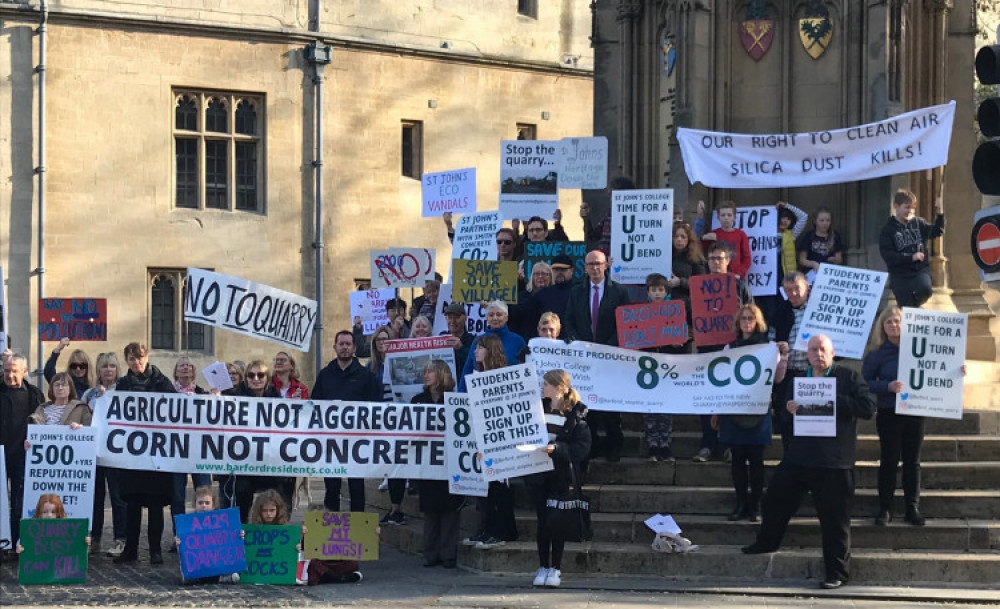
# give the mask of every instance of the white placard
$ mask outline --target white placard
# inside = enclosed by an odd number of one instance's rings
[[[452,301],[452,284],[441,284],[434,320],[433,331],[435,335],[448,334],[447,321],[444,310]],[[466,330],[474,336],[484,333],[487,327],[486,320],[486,308],[478,303],[459,303],[466,309]],[[459,367],[465,362],[458,362]]]
[[[356,318],[360,318],[364,335],[372,335],[380,327],[389,323],[388,314],[386,310],[386,303],[397,296],[393,287],[383,289],[373,289],[350,292],[349,296],[352,322]]]
[[[497,253],[496,234],[503,225],[503,215],[498,211],[485,211],[461,216],[456,225],[453,243],[453,253],[452,258],[474,260],[497,260]]]
[[[885,284],[888,273],[823,263],[818,270],[816,279],[811,288],[802,323],[793,348],[800,351],[807,351],[808,339],[822,333],[830,338],[837,356],[858,359],[862,359]]]
[[[612,192],[611,211],[612,224],[611,237],[611,255],[613,259],[611,270],[611,280],[627,284],[643,284],[650,273],[658,272],[670,278],[672,266],[673,189],[651,189],[616,191]]]
[[[468,394],[447,392],[444,394],[448,420],[445,441],[445,451],[449,477],[448,482],[450,494],[471,496],[486,497],[488,493],[488,483],[483,475],[481,459],[472,424],[472,416],[470,411]]]
[[[748,237],[751,254],[751,264],[744,280],[754,296],[773,296],[778,289],[777,269],[780,262],[782,238],[778,233],[778,214],[775,206],[737,207],[734,227],[742,230]],[[716,213],[712,222],[712,230],[719,230],[721,225]]]
[[[607,184],[608,158],[608,139],[603,136],[585,137],[562,138],[559,159],[559,189],[605,189]]]
[[[644,521],[644,524],[656,534],[680,535],[682,531],[671,515],[664,515],[658,513]]]
[[[896,395],[896,414],[953,419],[961,419],[963,414],[964,375],[962,368],[965,364],[968,329],[968,315],[964,313],[954,313],[913,308],[903,308],[898,371],[898,378],[903,384],[902,391]]]
[[[518,448],[529,445],[542,446],[549,444],[541,398],[541,392],[534,366],[530,363],[466,375],[466,380],[476,439],[482,455],[484,476],[489,482],[553,470],[552,460],[547,454],[539,451],[525,451]]]
[[[561,141],[531,140],[501,141],[501,155],[499,208],[505,218],[526,220],[536,215],[550,220],[558,207],[558,169],[561,146]]]
[[[390,248],[370,251],[370,274],[373,288],[422,287],[427,280],[433,280],[435,271],[435,250],[426,248]]]
[[[25,459],[24,489],[22,518],[32,518],[40,497],[48,492],[58,494],[63,502],[67,518],[86,518],[89,524],[92,516],[97,456],[97,443],[98,431],[91,427],[82,427],[73,431],[68,425],[33,425],[28,425],[27,440],[30,444]]]
[[[947,163],[956,102],[945,104],[923,108],[872,123],[836,130],[786,134],[738,134],[679,128],[677,133],[686,172],[692,184],[699,182],[712,188],[761,188],[802,187],[851,182],[933,168]]]
[[[184,320],[222,328],[303,351],[308,351],[317,314],[317,305],[316,301],[285,291],[241,278],[195,268],[188,268],[184,291]]]
[[[794,379],[793,398],[798,405],[798,410],[793,419],[793,436],[830,437],[836,437],[836,377],[798,377]]]
[[[9,496],[7,482],[5,451],[4,446],[0,445],[0,550],[8,550],[13,549],[13,541],[10,526],[10,515]]]
[[[436,337],[389,340],[385,343],[386,353],[385,370],[392,388],[394,402],[406,404],[424,390],[423,371],[431,361],[437,359],[447,363],[454,378],[458,378],[456,371],[455,352],[449,344],[449,337]],[[464,362],[457,365],[464,366]]]
[[[226,364],[220,361],[217,361],[203,368],[202,373],[209,386],[220,391],[225,391],[230,389],[234,386]]]
[[[431,173],[425,173],[422,178],[422,185],[423,217],[437,217],[449,212],[459,214],[474,212],[476,208],[476,168],[461,169]]]

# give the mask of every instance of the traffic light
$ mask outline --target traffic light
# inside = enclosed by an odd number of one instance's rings
[[[988,139],[976,149],[973,161],[973,178],[979,190],[986,195],[1000,195],[1000,140]],[[1000,44],[982,47],[978,52],[975,59],[976,73],[981,85],[1000,85]],[[982,135],[987,138],[1000,138],[1000,97],[994,96],[983,101],[978,108],[977,117]]]

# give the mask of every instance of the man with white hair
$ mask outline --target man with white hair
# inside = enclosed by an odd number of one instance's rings
[[[46,400],[41,391],[26,380],[27,360],[25,356],[19,353],[13,353],[3,358],[3,382],[0,386],[0,443],[4,447],[6,472],[10,485],[10,529],[12,537],[11,544],[19,537],[22,509],[28,417]],[[7,480],[1,482],[6,484]]]
[[[820,334],[809,339],[807,350],[808,366],[805,371],[789,371],[795,377],[828,377],[836,379],[836,433],[835,437],[791,436],[783,458],[771,479],[763,503],[763,519],[755,542],[741,550],[748,555],[774,552],[779,548],[788,523],[807,491],[812,494],[821,529],[823,555],[826,575],[821,587],[825,589],[836,589],[847,583],[849,576],[850,544],[850,517],[855,489],[855,474],[857,419],[871,419],[875,409],[875,401],[865,381],[852,369],[834,364],[834,349],[830,338]],[[800,406],[794,399],[794,381],[788,385],[783,402],[787,411],[794,417]]]

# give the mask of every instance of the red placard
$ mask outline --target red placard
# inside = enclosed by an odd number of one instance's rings
[[[38,301],[38,331],[39,341],[58,341],[65,336],[74,342],[83,341],[107,341],[107,299],[91,298],[45,298]]]
[[[736,277],[731,274],[719,274],[690,276],[689,284],[692,314],[692,323],[695,346],[711,346],[728,344],[737,337],[737,330],[734,319],[739,307],[739,296]]]
[[[683,345],[688,339],[688,330],[686,308],[683,300],[668,300],[660,302],[620,306],[616,308],[616,315],[619,346],[623,348],[639,349],[671,345]]]

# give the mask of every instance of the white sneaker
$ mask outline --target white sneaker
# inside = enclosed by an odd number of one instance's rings
[[[544,567],[540,567],[537,572],[533,582],[533,586],[540,587],[544,586],[549,572],[549,568]]]
[[[378,489],[380,491],[384,491],[388,490],[388,482],[387,478],[384,478],[382,482],[379,484]]]
[[[120,556],[123,552],[125,547],[125,540],[115,540],[113,547],[107,551],[107,556],[114,557]]]
[[[227,575],[223,575],[219,577],[219,583],[229,584],[228,583],[236,584],[240,582],[240,577],[238,573],[235,573]]]
[[[545,587],[559,587],[561,583],[561,571],[552,567],[548,572],[545,582]]]

